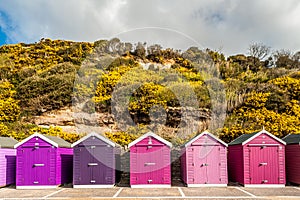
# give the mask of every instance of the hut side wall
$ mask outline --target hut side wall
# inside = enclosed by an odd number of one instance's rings
[[[286,174],[287,182],[296,183],[296,184],[300,184],[300,148],[299,144],[290,144],[286,146]]]
[[[194,152],[192,147],[187,147],[186,150],[186,170],[187,168],[186,172],[187,174],[186,179],[186,183],[189,184],[194,183],[194,179],[195,173],[194,164],[192,163],[196,162],[194,160]]]
[[[243,148],[243,163],[244,167],[243,176],[244,177],[243,184],[249,184],[251,183],[250,176],[250,164],[251,166],[250,157],[250,151],[249,147],[245,146],[241,147]]]
[[[228,184],[228,175],[227,158],[227,147],[223,146],[220,146],[220,163],[221,167],[220,168],[220,172],[221,184]]]
[[[14,149],[9,149],[3,148],[1,149],[0,150],[0,187],[3,186],[16,183],[15,182],[16,174],[16,150]]]
[[[56,159],[56,185],[58,185],[72,182],[73,168],[73,149],[71,148],[57,148]]]
[[[228,147],[228,177],[230,181],[237,182],[244,184],[244,167],[243,150],[243,146],[241,145],[233,145]]]

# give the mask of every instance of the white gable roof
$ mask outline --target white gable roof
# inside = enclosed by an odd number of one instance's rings
[[[168,141],[159,136],[154,133],[150,131],[149,132],[143,135],[130,143],[128,145],[129,148],[134,145],[146,138],[150,136],[156,139],[165,144],[171,148],[172,147],[172,143],[171,143]]]
[[[91,133],[83,137],[79,140],[75,142],[70,146],[73,147],[84,141],[89,138],[92,137],[92,136],[97,138],[103,141],[111,146],[115,147],[116,145],[116,144],[107,138],[101,135],[94,132]]]
[[[198,139],[204,135],[208,135],[216,140],[222,144],[227,147],[228,145],[226,143],[215,136],[207,131],[205,131],[203,132],[192,139],[184,145],[185,147],[189,146]]]
[[[25,143],[31,139],[35,137],[38,137],[42,139],[47,142],[56,147],[58,147],[58,144],[55,142],[51,140],[43,135],[39,133],[36,132],[30,136],[26,138],[20,142],[14,145],[14,148],[16,148],[20,146]]]
[[[279,138],[270,133],[263,128],[263,130],[254,135],[243,142],[242,145],[244,145],[260,135],[264,133],[265,134],[266,134],[277,141],[283,144],[284,145],[286,145],[286,142],[285,142]]]

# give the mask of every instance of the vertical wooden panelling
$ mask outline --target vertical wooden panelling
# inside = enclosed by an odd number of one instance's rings
[[[56,183],[57,185],[62,184],[69,183],[72,181],[73,169],[73,149],[71,148],[57,148],[57,151],[56,156],[57,156],[56,160],[52,160],[53,165],[56,161],[57,176],[56,174]]]
[[[16,170],[16,151],[17,150],[13,149],[0,148],[0,186],[3,186],[16,183],[15,182]]]
[[[187,169],[187,183],[190,184],[194,184],[195,176],[195,171],[194,167],[195,163],[194,158],[194,151],[193,147],[188,147],[186,148],[187,158],[187,165],[186,163]]]
[[[229,181],[236,182],[240,182],[238,183],[244,184],[244,163],[243,150],[243,146],[241,145],[234,145],[228,147],[228,175]]]
[[[300,184],[300,145],[298,144],[290,144],[286,145],[286,167],[286,176],[287,182],[295,183],[296,184]]]

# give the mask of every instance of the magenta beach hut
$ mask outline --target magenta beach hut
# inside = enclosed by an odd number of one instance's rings
[[[73,163],[73,188],[100,188],[113,187],[115,184],[117,167],[116,163],[120,163],[116,159],[119,157],[120,151],[119,147],[113,142],[107,138],[103,136],[96,133],[91,133],[82,138],[76,142],[72,144],[74,152]]]
[[[286,174],[287,182],[298,184],[300,184],[300,135],[298,134],[290,134],[283,138],[283,139],[286,143],[285,157],[286,159]]]
[[[12,138],[8,137],[0,137],[0,187],[16,183],[15,182],[16,172],[16,150],[14,149],[14,145],[18,143],[18,141]]]
[[[17,165],[16,176],[16,189],[26,189],[32,188],[36,189],[41,188],[54,188],[59,185],[72,182],[72,175],[73,149],[71,148],[71,144],[62,139],[58,137],[39,134],[40,133],[35,133],[14,146],[17,150],[16,167]]]
[[[257,133],[245,134],[240,136],[230,143],[228,145],[228,157],[229,179],[230,181],[237,182],[247,187],[265,187],[269,186],[274,187],[284,187],[286,182],[285,173],[285,142],[278,138],[273,135],[265,130],[263,130]]]
[[[130,183],[131,187],[136,188],[144,188],[151,187],[149,188],[170,187],[171,185],[171,150],[172,144],[164,139],[160,137],[152,132],[148,132],[134,141],[129,144],[128,146],[130,150]]]
[[[183,182],[189,187],[210,186],[227,186],[228,181],[227,172],[227,144],[210,133],[205,131],[192,139],[182,146],[181,151],[181,174]]]

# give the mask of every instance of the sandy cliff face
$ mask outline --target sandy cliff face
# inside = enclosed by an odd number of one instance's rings
[[[107,112],[103,112],[101,113],[97,112],[92,114],[80,112],[75,112],[69,107],[65,107],[65,108],[58,110],[44,113],[40,116],[36,116],[31,119],[30,122],[40,126],[46,127],[53,126],[57,126],[61,127],[64,131],[69,132],[75,132],[80,133],[84,132],[88,133],[92,131],[111,132],[120,130],[115,120],[113,115]],[[165,131],[167,130],[173,133],[179,128],[190,126],[188,127],[195,131],[202,131],[207,129],[209,124],[210,118],[210,114],[208,110],[197,110],[187,109],[183,111],[181,108],[168,108],[166,112],[167,112],[166,121],[165,119],[164,124],[159,124],[162,126],[161,131]],[[135,123],[149,124],[153,124],[149,116],[143,115],[138,115],[133,113],[131,117]]]

